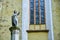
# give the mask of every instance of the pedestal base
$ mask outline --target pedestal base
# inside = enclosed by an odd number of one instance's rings
[[[17,27],[12,27],[8,29],[11,31],[11,40],[19,40],[19,33],[20,29]]]

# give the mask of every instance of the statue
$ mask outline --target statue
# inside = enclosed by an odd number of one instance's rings
[[[17,13],[15,10],[14,13],[12,16],[12,26],[16,27],[17,25],[18,27],[18,20],[17,16],[18,16],[20,12]]]

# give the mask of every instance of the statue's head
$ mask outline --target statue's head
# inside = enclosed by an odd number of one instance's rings
[[[14,12],[15,15],[17,13],[15,9]]]

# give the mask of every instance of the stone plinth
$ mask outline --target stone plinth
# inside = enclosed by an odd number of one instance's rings
[[[11,31],[11,40],[19,40],[19,33],[20,29],[17,27],[12,27],[8,29]]]

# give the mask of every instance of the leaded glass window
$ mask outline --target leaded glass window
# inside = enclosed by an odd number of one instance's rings
[[[30,0],[30,24],[45,24],[45,5],[44,0]]]

